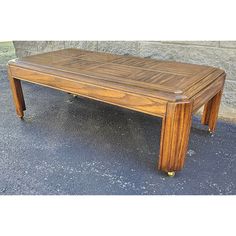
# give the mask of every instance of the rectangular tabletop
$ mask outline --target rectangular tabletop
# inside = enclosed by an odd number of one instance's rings
[[[126,94],[131,94],[140,95],[150,100],[160,103],[160,115],[164,113],[164,109],[162,112],[161,104],[166,102],[187,101],[197,97],[198,94],[218,79],[224,72],[224,71],[214,67],[167,61],[163,61],[147,58],[108,54],[110,53],[95,52],[77,49],[64,49],[58,51],[50,52],[21,58],[10,61],[9,65],[11,72],[14,77],[49,86],[44,80],[46,80],[45,75],[52,76],[57,76],[58,83],[61,83],[60,78],[71,81],[70,88],[78,84],[84,84],[89,87],[90,91],[95,87],[99,89],[103,89],[108,93],[111,91],[122,91]],[[99,96],[93,96],[87,92],[83,92],[80,86],[81,95],[104,101]],[[111,103],[117,103],[112,101],[106,101]],[[41,75],[40,79],[36,75]],[[56,87],[54,83],[51,87]],[[219,86],[222,85],[218,81]],[[152,112],[146,112],[152,114]]]

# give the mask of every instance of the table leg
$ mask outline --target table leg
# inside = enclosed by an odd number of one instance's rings
[[[187,150],[192,118],[192,112],[193,104],[189,102],[184,103],[168,103],[167,108],[166,114],[162,122],[161,140],[160,149],[160,154],[158,166],[158,169],[167,172],[172,176],[174,171],[177,171],[182,169],[184,165],[185,158]]]
[[[13,98],[17,115],[21,118],[23,118],[24,114],[24,110],[26,110],[26,108],[23,93],[21,85],[21,81],[12,77],[10,72],[8,69],[8,75],[12,92],[13,96]]]
[[[201,122],[202,122],[203,125],[207,125],[209,126],[209,130],[210,132],[214,132],[215,131],[218,115],[222,93],[224,91],[220,90],[214,97],[205,104],[203,113]]]

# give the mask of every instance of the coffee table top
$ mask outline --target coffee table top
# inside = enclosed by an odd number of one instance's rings
[[[9,62],[9,66],[16,66],[45,73],[56,75],[91,84],[125,91],[155,97],[169,101],[177,101],[188,100],[222,75],[224,71],[220,69],[208,66],[158,60],[138,57],[117,55],[106,53],[89,51],[77,49],[65,49],[16,59]]]

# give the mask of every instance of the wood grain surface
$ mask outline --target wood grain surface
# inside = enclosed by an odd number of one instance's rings
[[[158,166],[160,170],[168,171],[177,171],[182,169],[184,165],[185,158],[187,150],[190,131],[191,125],[193,104],[190,102],[183,103],[168,103],[167,108],[166,115],[162,122],[161,142],[160,149],[159,165]]]
[[[26,57],[9,61],[8,66],[8,71],[10,83],[17,114],[21,119],[24,115],[25,105],[23,93],[21,86],[21,80],[29,82],[97,100],[111,104],[163,118],[161,137],[160,151],[158,169],[165,171],[177,171],[183,169],[186,152],[188,147],[189,134],[191,126],[191,120],[192,114],[198,110],[201,106],[205,105],[204,111],[202,119],[202,124],[209,126],[210,131],[215,131],[217,119],[226,73],[220,69],[209,66],[167,61],[162,61],[153,59],[119,55],[115,55],[107,53],[86,51],[78,49],[64,49],[58,51],[50,52]]]

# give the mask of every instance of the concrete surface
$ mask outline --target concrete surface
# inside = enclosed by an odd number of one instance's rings
[[[14,47],[13,42],[9,42],[10,41],[6,42],[0,42],[0,70],[5,70],[6,68],[6,63],[11,59],[16,58],[15,51]]]
[[[19,57],[57,50],[70,47],[79,48],[94,51],[99,51],[117,54],[125,54],[144,57],[149,57],[162,60],[167,60],[191,63],[200,64],[218,67],[226,71],[227,75],[222,99],[222,103],[220,111],[220,116],[224,118],[236,120],[236,51],[236,41],[14,41],[14,45],[17,57]]]
[[[144,195],[150,194],[236,194],[236,125],[219,121],[216,134],[212,137],[207,133],[207,128],[200,124],[199,118],[194,118],[192,127],[188,154],[184,170],[178,173],[175,178],[170,178],[156,170],[157,155],[159,150],[161,119],[83,98],[75,98],[69,94],[27,83],[23,83],[27,109],[24,122],[16,117],[8,82],[5,71],[2,71],[0,82],[0,115],[1,119],[0,126],[0,195],[19,194],[132,194]]]

